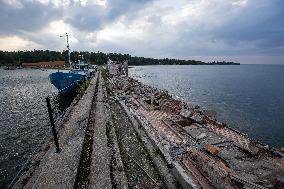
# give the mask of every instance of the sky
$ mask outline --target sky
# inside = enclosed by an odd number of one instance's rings
[[[243,64],[284,64],[284,0],[0,0],[0,50],[10,51],[19,50],[47,49],[61,51],[66,49],[65,38],[59,37],[67,32],[70,38],[70,50],[85,51],[127,53],[132,55],[156,58],[165,58],[192,59],[206,61],[222,60],[239,62]]]

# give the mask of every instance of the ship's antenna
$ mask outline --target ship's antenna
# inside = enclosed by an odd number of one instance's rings
[[[67,46],[68,56],[68,66],[70,66],[70,52],[69,41],[69,37],[67,32],[66,34],[66,41],[67,45],[65,46]],[[62,35],[60,35],[60,37],[65,37]]]

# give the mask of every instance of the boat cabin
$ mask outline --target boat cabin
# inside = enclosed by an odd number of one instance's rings
[[[80,63],[71,63],[71,66],[72,70],[88,70],[89,68],[89,64],[85,62],[81,61],[78,62]]]

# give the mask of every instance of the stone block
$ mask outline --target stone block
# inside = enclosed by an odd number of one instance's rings
[[[190,119],[180,119],[175,122],[177,123],[181,126],[184,127],[188,126],[192,124],[192,120]]]
[[[191,115],[191,119],[198,123],[203,124],[204,122],[204,115],[202,115],[198,113],[196,115],[195,113],[192,117]]]
[[[216,127],[220,129],[223,129],[225,126],[225,124],[221,122],[216,122]]]
[[[185,118],[189,118],[192,114],[192,112],[190,110],[186,109],[182,109],[180,113],[180,115],[184,117]]]

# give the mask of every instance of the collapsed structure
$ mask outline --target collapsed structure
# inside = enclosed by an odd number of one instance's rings
[[[154,143],[165,158],[169,166],[175,167],[179,173],[182,184],[184,188],[277,188],[283,188],[284,163],[283,158],[283,154],[280,150],[271,148],[258,142],[218,121],[212,116],[197,106],[177,100],[171,97],[168,92],[147,86],[136,80],[131,78],[119,75],[115,77],[111,77],[108,81],[111,87],[111,90],[116,92],[117,97],[134,116],[139,122],[153,143]]]
[[[128,76],[128,60],[122,61],[113,61],[109,59],[108,58],[107,64],[107,68],[110,74],[113,75],[123,75]]]

